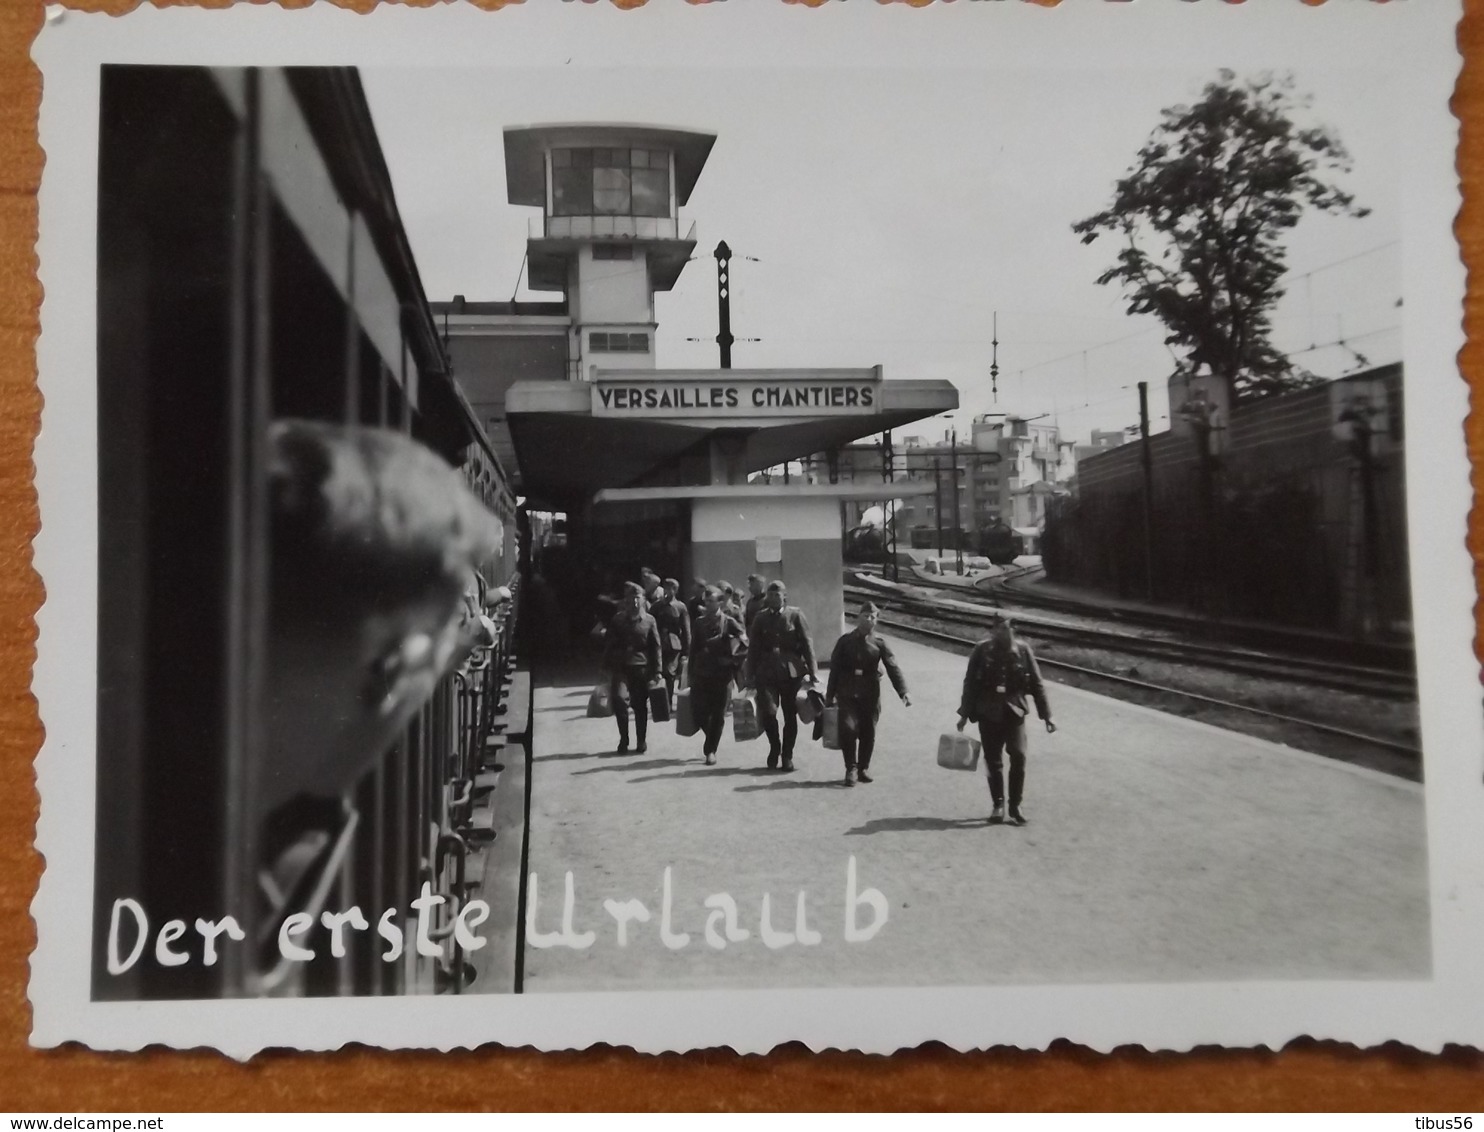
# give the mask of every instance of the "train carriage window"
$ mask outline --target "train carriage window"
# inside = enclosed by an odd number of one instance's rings
[[[386,388],[393,383],[381,357],[368,337],[362,332],[359,336],[359,406],[358,419],[361,424],[380,426],[387,424],[389,419],[389,401]]]
[[[343,301],[291,220],[275,203],[270,226],[271,294],[269,320],[271,339],[272,408],[274,416],[327,420],[345,420],[347,407],[347,317]]]

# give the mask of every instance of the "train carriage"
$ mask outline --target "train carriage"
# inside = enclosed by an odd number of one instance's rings
[[[99,513],[94,998],[400,993],[464,988],[471,970],[448,936],[489,831],[475,828],[486,744],[505,705],[518,591],[516,498],[500,461],[455,381],[424,295],[358,77],[352,69],[233,69],[109,66],[102,69],[98,194],[97,407]],[[270,588],[266,471],[270,424],[288,418],[377,426],[414,437],[453,465],[497,520],[501,544],[480,570],[486,590],[505,586],[516,596],[493,609],[487,646],[443,681],[399,740],[349,791],[271,807],[264,802],[262,717]],[[219,959],[167,966],[149,945],[125,972],[110,972],[109,937],[122,899],[147,910],[151,939],[165,921],[232,916],[246,939],[221,948]],[[284,962],[278,940],[285,918],[354,906],[374,916],[397,908],[407,946],[397,962],[386,962],[376,931],[359,933],[341,958],[320,945],[312,962]],[[439,957],[418,954],[411,902],[425,886],[443,896],[433,934],[446,942]]]

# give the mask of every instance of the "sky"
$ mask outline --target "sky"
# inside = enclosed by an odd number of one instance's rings
[[[1195,100],[1215,68],[1064,70],[801,67],[729,69],[582,66],[484,70],[363,68],[361,74],[428,298],[494,300],[555,298],[517,286],[529,225],[540,209],[508,204],[501,134],[506,126],[578,121],[637,122],[714,132],[717,141],[681,219],[697,223],[696,256],[672,292],[657,295],[656,363],[662,368],[716,366],[716,242],[732,247],[734,363],[739,368],[883,366],[888,379],[948,379],[961,391],[959,414],[902,430],[924,436],[993,411],[1054,419],[1070,437],[1137,424],[1137,381],[1149,381],[1154,432],[1168,426],[1165,386],[1173,361],[1156,320],[1127,314],[1120,289],[1095,283],[1115,254],[1107,239],[1083,247],[1070,226],[1105,207],[1165,107]],[[1314,373],[1330,377],[1401,357],[1400,224],[1386,77],[1372,69],[1295,71],[1296,89],[1313,101],[1298,120],[1334,129],[1354,160],[1352,172],[1336,180],[1372,212],[1364,218],[1309,215],[1288,235],[1289,292],[1274,312],[1275,342]],[[993,313],[998,312],[998,398],[990,389]]]

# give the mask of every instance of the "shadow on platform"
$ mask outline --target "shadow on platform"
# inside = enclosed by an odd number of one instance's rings
[[[887,832],[947,831],[985,828],[988,823],[986,818],[971,818],[949,819],[933,817],[899,817],[874,819],[844,832],[846,836],[861,836]]]
[[[761,767],[711,766],[699,765],[690,769],[674,773],[650,775],[632,780],[636,783],[678,779],[738,776],[760,777],[767,776],[776,776],[778,772]]]

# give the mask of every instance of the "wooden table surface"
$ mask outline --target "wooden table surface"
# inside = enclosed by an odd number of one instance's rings
[[[43,160],[35,137],[41,82],[28,50],[42,22],[41,0],[0,0],[0,796],[8,801],[0,832],[0,1109],[47,1112],[299,1109],[783,1108],[1361,1110],[1465,1111],[1484,1108],[1484,1056],[1464,1049],[1430,1057],[1395,1045],[1369,1051],[1302,1040],[1280,1052],[1203,1050],[1184,1055],[1152,1055],[1135,1049],[1104,1056],[1062,1043],[1044,1054],[1002,1050],[962,1055],[935,1046],[881,1058],[784,1047],[765,1058],[714,1051],[681,1056],[643,1057],[614,1048],[553,1055],[493,1048],[451,1054],[387,1053],[358,1048],[327,1054],[271,1053],[240,1065],[210,1052],[99,1055],[76,1047],[38,1053],[28,1047],[27,959],[35,941],[28,909],[41,868],[32,846],[37,801],[31,764],[42,734],[28,687],[34,651],[33,614],[43,595],[30,566],[29,541],[39,526],[30,463],[40,404],[34,378],[40,290],[35,278],[36,197]],[[1461,167],[1466,195],[1457,230],[1469,268],[1484,261],[1484,77],[1484,0],[1467,0],[1459,35],[1466,61],[1454,104],[1462,125]],[[1484,292],[1471,269],[1462,368],[1477,401],[1484,383]],[[1484,446],[1484,414],[1476,413],[1467,429],[1477,491]],[[1484,555],[1484,522],[1476,513],[1469,524],[1478,578]],[[97,1],[73,7],[123,12],[133,5]]]

